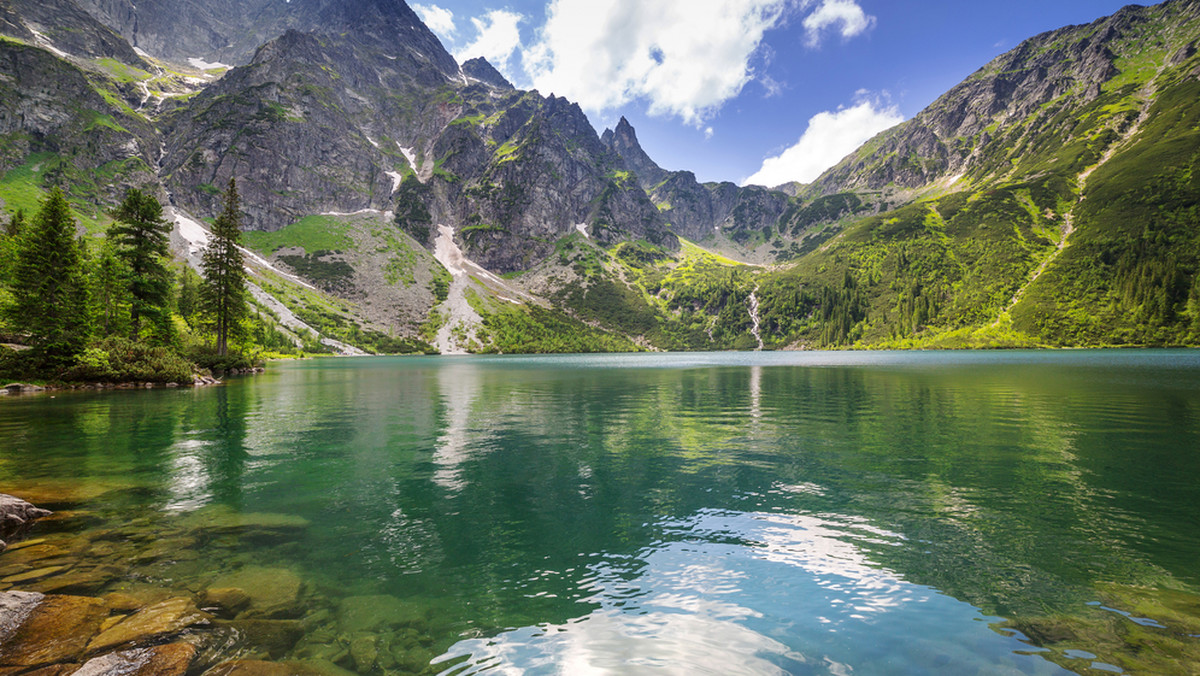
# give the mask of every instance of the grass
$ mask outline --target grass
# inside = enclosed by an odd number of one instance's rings
[[[322,251],[345,251],[353,248],[353,241],[347,233],[349,226],[346,216],[310,215],[280,230],[272,232],[250,231],[243,233],[243,242],[247,247],[264,254],[269,255],[285,247],[300,247],[309,255]]]

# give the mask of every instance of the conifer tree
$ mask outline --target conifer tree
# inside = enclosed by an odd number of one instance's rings
[[[96,308],[95,317],[100,335],[106,337],[129,332],[130,307],[132,304],[128,287],[129,273],[125,263],[117,255],[112,239],[100,241],[99,250],[92,257],[92,262],[89,276],[92,284],[91,295]]]
[[[171,227],[163,218],[161,205],[153,196],[136,189],[130,189],[114,214],[116,221],[107,233],[114,246],[114,253],[126,266],[128,273],[127,285],[130,297],[130,337],[136,341],[141,337],[143,318],[150,321],[160,342],[170,342],[171,330],[169,306],[171,287],[171,274],[167,267],[167,260],[169,256],[168,243]]]
[[[215,328],[217,353],[222,356],[228,354],[228,338],[238,336],[241,326],[241,320],[247,313],[244,262],[239,246],[241,226],[240,199],[237,192],[235,180],[231,179],[224,198],[224,208],[212,227],[212,236],[203,254],[201,265],[204,279],[200,296],[202,309]]]
[[[32,354],[39,367],[60,368],[68,366],[85,347],[90,336],[90,324],[88,310],[88,290],[84,275],[80,246],[76,238],[76,224],[61,189],[54,188],[32,221],[24,227],[19,239],[13,273],[13,302],[9,309],[11,323],[17,330],[28,332],[31,340]]]

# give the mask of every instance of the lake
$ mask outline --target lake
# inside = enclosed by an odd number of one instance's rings
[[[208,664],[233,656],[324,661],[358,673],[522,673],[911,674],[1198,673],[1200,659],[1200,351],[1058,351],[1054,352],[757,353],[323,359],[270,365],[269,373],[210,388],[42,395],[0,398],[0,490],[40,500],[61,513],[30,533],[76,556],[50,576],[4,586],[101,595],[165,589],[190,596],[226,620],[194,633]],[[244,623],[256,618],[298,620],[302,630],[268,644]],[[229,587],[245,590],[250,600],[221,598]]]

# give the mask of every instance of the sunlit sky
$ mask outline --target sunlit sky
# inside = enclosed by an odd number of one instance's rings
[[[648,154],[666,169],[691,169],[701,181],[723,180],[777,185],[790,180],[809,181],[877,132],[913,115],[988,61],[1042,31],[1093,21],[1124,6],[1120,0],[1013,0],[980,3],[957,0],[629,0],[430,0],[410,4],[460,61],[484,55],[518,87],[563,96],[580,104],[599,133],[627,116]]]

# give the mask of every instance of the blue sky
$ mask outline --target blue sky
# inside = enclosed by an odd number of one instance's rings
[[[1015,0],[976,3],[960,0],[571,0],[432,0],[410,3],[460,61],[482,54],[517,86],[565,96],[581,105],[598,131],[614,126],[623,114],[634,125],[645,151],[664,168],[693,170],[701,181],[723,180],[774,185],[790,180],[809,181],[875,132],[912,116],[988,61],[1038,33],[1072,24],[1088,23],[1128,4],[1119,0]]]

